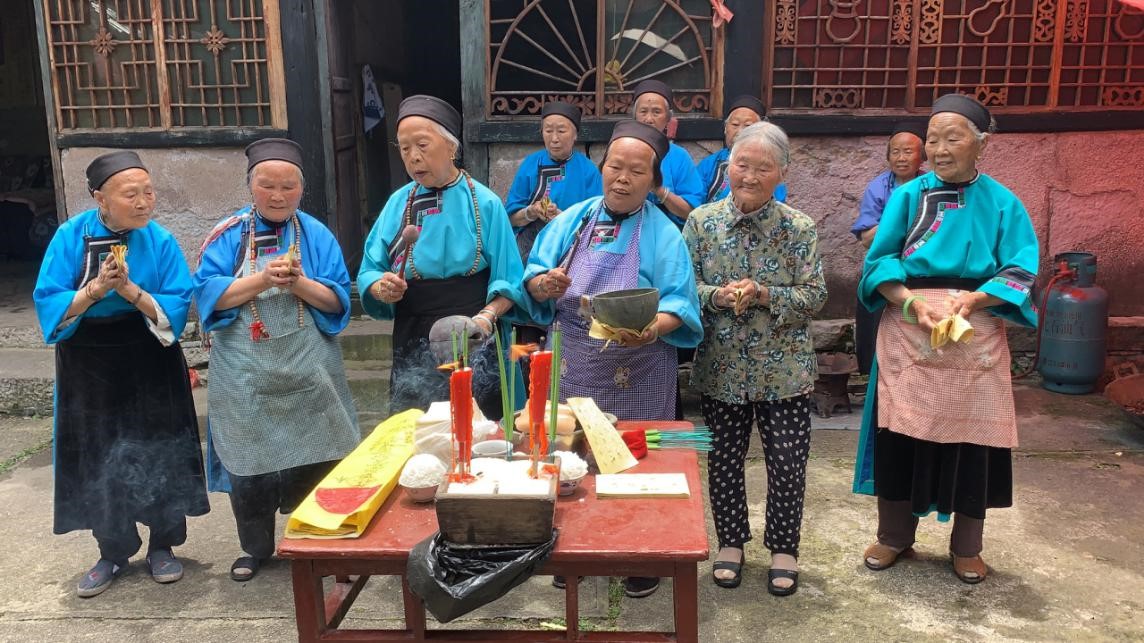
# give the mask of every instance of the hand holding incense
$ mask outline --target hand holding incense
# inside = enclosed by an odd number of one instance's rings
[[[402,231],[400,244],[404,246],[404,250],[400,252],[400,257],[394,267],[394,273],[401,279],[405,280],[405,265],[415,243],[419,237],[420,231],[415,225],[407,225]]]

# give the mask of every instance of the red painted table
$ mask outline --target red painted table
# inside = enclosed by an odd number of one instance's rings
[[[296,616],[300,641],[430,641],[447,640],[480,641],[663,641],[698,642],[697,565],[709,556],[697,454],[690,450],[661,450],[652,452],[629,472],[683,472],[687,477],[691,495],[688,499],[600,499],[596,497],[594,476],[588,476],[572,496],[558,498],[555,521],[559,534],[553,553],[537,574],[566,576],[566,631],[494,631],[426,630],[426,613],[420,599],[411,593],[404,577],[410,549],[438,530],[433,505],[412,503],[398,486],[360,538],[339,540],[284,539],[277,550],[280,557],[291,560]],[[673,579],[675,633],[639,632],[579,632],[578,581],[580,576],[656,576]],[[338,630],[339,625],[369,578],[374,575],[402,576],[405,630]],[[619,429],[654,427],[690,428],[690,422],[620,422]],[[322,577],[335,576],[337,580],[328,594],[323,591]]]

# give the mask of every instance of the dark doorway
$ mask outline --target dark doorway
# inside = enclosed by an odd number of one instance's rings
[[[31,293],[43,253],[57,226],[57,217],[49,135],[41,78],[34,0],[5,3],[0,16],[0,326],[21,325],[18,319],[9,323],[10,314],[22,318],[30,313]]]
[[[329,5],[330,84],[339,220],[346,216],[342,202],[354,201],[359,218],[354,223],[339,221],[337,229],[360,224],[361,236],[367,233],[391,193],[408,181],[395,147],[395,119],[400,101],[406,96],[423,93],[440,97],[461,111],[460,21],[458,0],[423,0],[419,2],[378,2],[371,0],[330,0]],[[371,130],[365,132],[363,68],[369,65],[377,92],[381,99],[385,118]],[[356,271],[361,256],[361,238],[356,249],[346,247],[347,235],[339,234],[350,269]]]

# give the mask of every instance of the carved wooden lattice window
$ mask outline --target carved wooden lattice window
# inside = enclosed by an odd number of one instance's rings
[[[866,113],[926,110],[939,95],[951,92],[971,94],[1002,111],[1032,112],[1065,108],[1074,110],[1136,107],[1144,105],[1144,13],[1111,0],[773,0],[768,11],[766,99],[772,110],[793,112],[831,110]]]
[[[277,0],[43,0],[47,25],[52,87],[60,130],[126,128],[241,127],[286,128],[285,94]]]
[[[588,118],[628,113],[632,103],[631,88],[642,79],[659,78],[673,88],[675,112],[707,115],[721,111],[722,30],[713,29],[710,0],[486,0],[488,56],[486,113],[489,117],[539,114],[545,101],[563,100],[579,105]]]

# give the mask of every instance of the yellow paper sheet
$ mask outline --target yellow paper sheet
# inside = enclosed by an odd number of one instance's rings
[[[685,474],[681,473],[661,473],[657,474],[634,474],[600,475],[596,476],[596,493],[598,497],[623,498],[657,497],[662,498],[686,498],[690,496],[689,488]]]
[[[404,464],[414,451],[414,429],[417,419],[425,413],[419,410],[413,409],[391,417],[379,424],[365,440],[339,463],[305,499],[289,518],[284,535],[288,538],[356,538],[362,534],[382,504],[395,487]],[[320,490],[333,491],[350,488],[370,488],[376,486],[376,490],[348,513],[332,513],[321,506],[316,498]]]
[[[618,473],[636,465],[637,461],[615,427],[607,419],[591,398],[568,398],[567,403],[573,410],[588,439],[599,470],[604,474]]]
[[[958,314],[954,314],[944,319],[931,331],[930,344],[932,349],[939,349],[951,341],[964,343],[968,343],[972,340],[975,331],[972,326],[965,318]]]
[[[612,342],[619,342],[622,338],[620,331],[625,329],[619,329],[600,322],[595,318],[593,318],[589,330],[589,336],[595,339],[605,340],[605,344],[601,351],[605,350]],[[637,334],[641,334],[654,326],[655,320],[653,319],[645,328],[640,331],[630,331]]]

